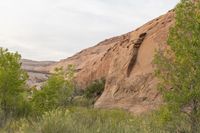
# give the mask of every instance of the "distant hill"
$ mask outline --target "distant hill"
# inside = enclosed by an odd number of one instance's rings
[[[24,59],[22,61],[22,68],[28,72],[29,76],[28,85],[33,86],[37,86],[35,87],[39,88],[43,82],[47,80],[49,75],[49,71],[45,69],[46,67],[55,63],[57,62],[49,61],[35,61]]]

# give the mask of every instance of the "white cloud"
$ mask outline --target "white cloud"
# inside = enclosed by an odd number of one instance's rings
[[[100,41],[109,37],[128,32],[134,29],[152,19],[166,12],[175,6],[179,0],[172,0],[168,1],[164,0],[83,0],[19,0],[0,0],[0,46],[8,48],[13,51],[18,51],[22,54],[23,58],[26,58],[40,60],[58,60],[64,58],[73,54],[84,48],[94,45]]]

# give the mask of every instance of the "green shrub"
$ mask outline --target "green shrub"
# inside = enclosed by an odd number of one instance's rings
[[[70,104],[74,90],[73,79],[74,70],[72,65],[69,65],[67,71],[65,71],[61,68],[62,69],[56,69],[56,73],[52,75],[51,76],[42,87],[41,90],[36,90],[33,95],[32,100],[32,104],[35,112],[39,114],[41,113],[55,109],[59,107],[64,107]]]
[[[93,107],[93,103],[94,103],[93,99],[89,99],[83,96],[75,96],[72,101],[71,106],[78,107]]]
[[[85,92],[85,94],[84,94],[86,98],[90,99],[99,97],[103,92],[105,87],[105,79],[99,79],[101,80],[96,80],[86,87]]]

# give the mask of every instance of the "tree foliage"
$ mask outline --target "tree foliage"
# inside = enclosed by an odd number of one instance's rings
[[[28,77],[26,72],[21,69],[21,56],[17,53],[12,53],[7,51],[9,50],[1,48],[0,49],[0,110],[1,110],[3,114],[3,118],[0,119],[5,121],[4,122],[10,117],[19,116],[27,114],[29,110],[28,109],[26,105],[29,103],[27,103],[26,94],[26,81]]]
[[[170,48],[166,49],[160,49],[157,53],[155,57],[155,63],[157,67],[156,72],[157,77],[160,79],[160,88],[163,94],[165,100],[167,104],[169,112],[168,114],[178,114],[182,113],[186,115],[189,119],[191,127],[191,132],[197,132],[197,127],[200,121],[199,119],[200,117],[200,2],[199,0],[194,3],[190,0],[182,0],[177,6],[175,11],[176,13],[176,18],[175,27],[171,28],[169,36],[168,41]]]
[[[74,74],[74,69],[73,65],[69,65],[67,70],[65,72],[61,67],[60,69],[56,69],[54,75],[53,73],[42,87],[41,90],[36,90],[33,95],[32,102],[34,108],[36,112],[43,113],[41,112],[49,111],[56,108],[60,107],[65,106],[71,102],[71,97],[74,91],[74,86],[73,82]]]

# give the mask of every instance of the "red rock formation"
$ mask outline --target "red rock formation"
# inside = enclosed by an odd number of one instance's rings
[[[95,108],[122,108],[132,112],[138,114],[154,109],[162,103],[160,95],[156,88],[157,80],[153,75],[154,69],[152,62],[154,57],[155,51],[160,45],[166,45],[167,38],[169,29],[172,25],[174,20],[174,14],[172,10],[165,15],[159,17],[153,20],[141,27],[132,32],[128,33],[127,34],[109,39],[106,40],[93,47],[84,50],[71,57],[54,64],[46,67],[45,69],[53,72],[54,68],[63,66],[62,67],[66,68],[70,64],[74,64],[76,67],[76,81],[80,88],[83,88],[87,85],[94,80],[99,79],[103,77],[106,78],[106,85],[105,90],[102,95],[95,104]]]
[[[125,43],[120,46],[118,46],[117,51],[119,51],[111,54],[113,54],[107,78],[106,88],[103,94],[96,103],[94,107],[103,108],[122,108],[135,113],[142,113],[154,109],[159,106],[162,102],[160,95],[156,88],[157,80],[153,75],[154,69],[152,62],[155,54],[155,50],[161,45],[166,45],[167,38],[169,29],[172,25],[174,16],[172,12],[171,12],[154,20],[146,24],[137,30],[130,33],[130,39],[129,43]]]

